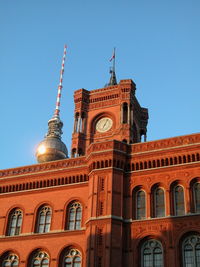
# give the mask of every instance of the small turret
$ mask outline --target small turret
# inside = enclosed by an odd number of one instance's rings
[[[66,145],[61,141],[62,130],[63,124],[59,116],[60,108],[60,104],[62,85],[64,69],[64,65],[66,54],[66,45],[64,48],[64,53],[62,63],[61,73],[60,78],[60,82],[58,88],[58,92],[56,104],[56,108],[53,116],[48,122],[48,132],[45,137],[45,138],[38,146],[36,152],[36,156],[37,160],[39,163],[57,160],[64,159],[68,157],[68,153]]]
[[[111,74],[110,80],[108,84],[108,86],[116,85],[117,83],[117,81],[115,71],[112,67],[110,70],[110,74]]]

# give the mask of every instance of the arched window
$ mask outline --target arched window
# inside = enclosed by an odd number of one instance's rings
[[[78,111],[75,115],[74,122],[74,133],[78,132],[78,125],[79,119],[79,115]]]
[[[160,188],[156,188],[154,192],[154,213],[155,217],[164,217],[165,215],[165,199],[164,190]]]
[[[49,257],[47,253],[43,251],[39,250],[32,254],[32,255],[29,261],[29,265],[27,266],[34,267],[47,267],[51,266],[49,264]]]
[[[50,231],[51,218],[52,212],[50,207],[48,206],[42,206],[39,210],[37,215],[37,219],[36,232],[39,233],[45,233]]]
[[[152,239],[148,240],[143,244],[143,245],[141,249],[141,257],[142,267],[162,267],[164,266],[163,259],[163,251],[161,243],[159,241]]]
[[[15,209],[11,211],[9,215],[8,225],[7,234],[9,236],[19,235],[21,231],[22,219],[22,211],[19,209]]]
[[[83,111],[81,115],[82,123],[81,132],[84,133],[85,132],[86,122],[86,116],[84,112]]]
[[[69,249],[64,253],[62,253],[61,266],[64,267],[81,267],[81,266],[82,259],[80,251],[77,250],[77,249],[71,248],[73,249]]]
[[[82,210],[81,204],[78,202],[72,202],[69,206],[67,212],[67,230],[76,230],[81,229]]]
[[[183,263],[183,267],[199,267],[200,265],[200,236],[198,235],[192,235],[186,238],[185,239],[182,244],[182,249]]]
[[[194,201],[194,205],[195,211],[196,213],[200,213],[200,183],[198,182],[196,182],[193,186],[193,191]]]
[[[12,253],[10,253],[3,259],[2,266],[5,267],[18,267],[19,265],[19,261],[18,256]]]
[[[145,219],[146,217],[146,199],[145,192],[142,190],[141,190],[136,193],[136,219]]]
[[[79,148],[78,151],[78,156],[83,156],[83,152],[82,148]]]
[[[184,195],[183,187],[179,185],[177,185],[174,189],[174,215],[180,216],[178,215],[183,215],[185,214],[185,210]]]

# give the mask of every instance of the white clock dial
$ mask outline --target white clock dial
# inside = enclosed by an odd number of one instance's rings
[[[111,128],[113,124],[113,123],[112,119],[111,119],[107,117],[105,117],[101,118],[97,123],[96,126],[96,130],[101,133],[105,132],[111,129]]]

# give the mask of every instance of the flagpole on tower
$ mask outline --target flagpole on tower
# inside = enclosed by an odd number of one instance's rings
[[[114,46],[113,57],[113,72],[115,72],[115,48]]]
[[[110,70],[110,74],[111,74],[110,80],[108,84],[108,86],[115,85],[117,84],[117,81],[115,71],[115,50],[116,50],[114,46],[112,57],[110,58],[110,62],[112,61],[113,64]]]

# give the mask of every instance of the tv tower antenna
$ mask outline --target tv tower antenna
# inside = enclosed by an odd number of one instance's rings
[[[60,110],[60,102],[61,98],[62,86],[63,88],[62,84],[63,80],[64,67],[66,55],[66,51],[67,47],[65,44],[64,49],[64,51],[62,60],[62,64],[60,74],[60,79],[58,87],[58,91],[56,103],[56,107],[55,109],[54,116],[59,116]]]

